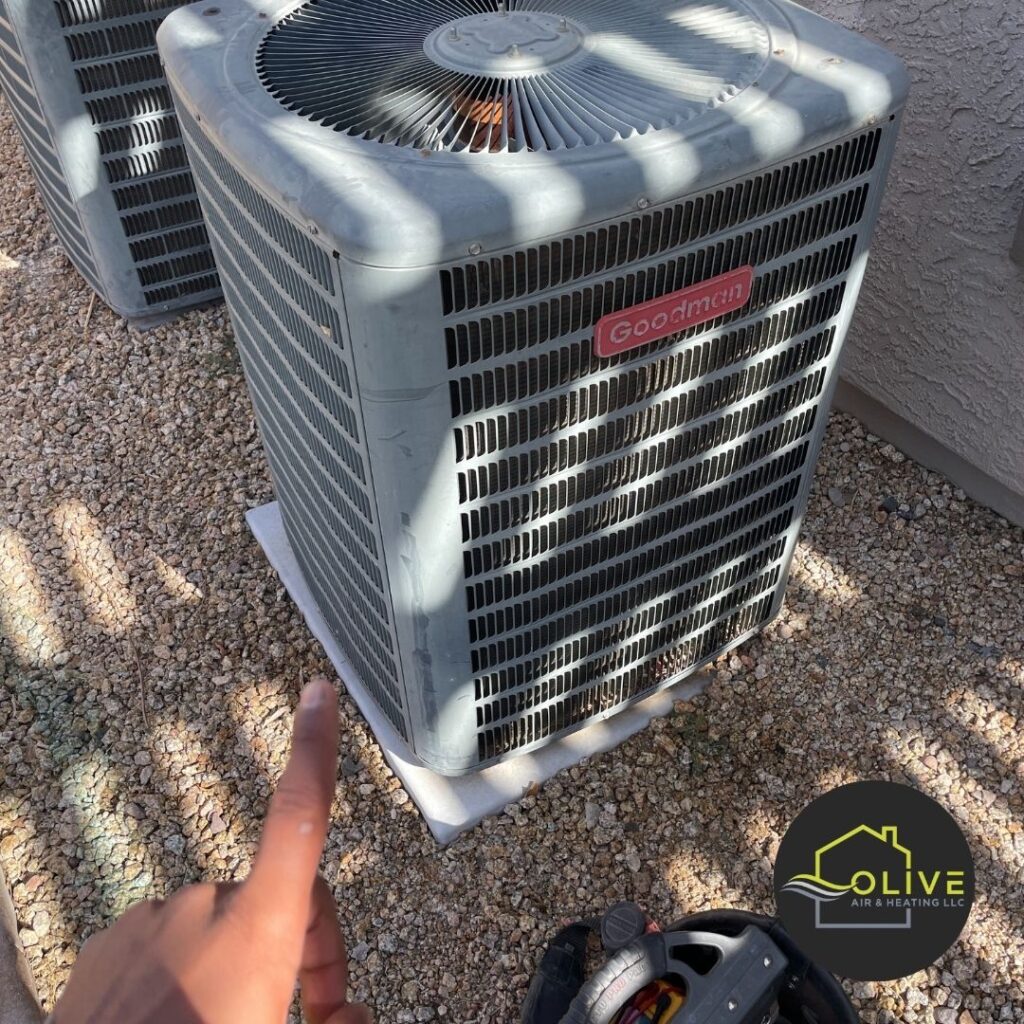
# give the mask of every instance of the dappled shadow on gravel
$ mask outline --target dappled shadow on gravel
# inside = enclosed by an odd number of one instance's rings
[[[710,690],[618,749],[571,770],[440,852],[386,767],[350,700],[343,698],[343,762],[324,872],[337,890],[353,951],[353,984],[384,1021],[446,1019],[459,1022],[512,1020],[543,943],[563,917],[595,912],[614,899],[635,898],[662,918],[725,903],[769,910],[771,858],[788,823],[813,796],[844,781],[877,777],[912,780],[952,809],[970,838],[979,866],[977,909],[961,941],[936,967],[907,981],[856,989],[867,1020],[931,1020],[933,1008],[968,1009],[977,1023],[1012,1018],[1022,1007],[1022,732],[1024,535],[862,431],[851,418],[834,416],[782,617],[761,636],[719,663]],[[5,110],[0,115],[0,148],[10,169],[0,180],[0,348],[7,386],[0,392],[3,597],[0,684],[0,848],[41,992],[49,1006],[85,938],[136,899],[163,894],[198,876],[228,877],[245,871],[272,780],[283,766],[291,710],[302,678],[329,668],[245,527],[244,511],[270,498],[270,485],[224,312],[210,309],[141,336],[96,303],[55,245]]]

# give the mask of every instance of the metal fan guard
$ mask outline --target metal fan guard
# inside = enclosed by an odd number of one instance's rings
[[[762,19],[740,0],[508,0],[391,0],[307,0],[276,23],[262,40],[255,63],[262,83],[287,109],[324,127],[369,141],[433,151],[488,153],[563,150],[609,143],[685,123],[733,98],[757,80],[770,57],[769,31]]]

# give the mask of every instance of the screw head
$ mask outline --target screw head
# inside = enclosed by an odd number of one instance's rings
[[[469,253],[474,256],[479,255],[482,251],[482,245],[478,242],[473,242],[469,247]]]
[[[448,34],[448,38],[452,41],[457,41],[461,38],[457,27],[453,27]]]
[[[738,1007],[738,1002],[734,999],[729,999],[727,1003],[727,1007],[730,1012],[734,1012]]]
[[[647,209],[650,205],[650,200],[646,197],[642,197],[637,200],[637,207],[642,210]]]
[[[766,955],[763,959],[763,967],[768,968],[772,965],[773,961],[771,956]]]

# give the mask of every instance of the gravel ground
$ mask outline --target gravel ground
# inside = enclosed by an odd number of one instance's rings
[[[785,826],[812,797],[842,782],[879,777],[913,781],[948,805],[970,837],[979,870],[977,906],[962,939],[938,965],[907,980],[852,988],[865,1020],[964,1024],[1024,1019],[1021,887],[1024,881],[1023,724],[1024,534],[838,414],[829,434],[784,613],[761,637],[718,664],[708,692],[618,749],[569,771],[443,851],[436,847],[347,697],[342,712],[344,757],[325,865],[350,936],[355,991],[387,1021],[512,1022],[542,944],[563,917],[597,912],[611,900],[634,897],[660,918],[723,904],[769,909],[772,858]],[[6,110],[0,126],[0,332],[5,384],[0,393],[0,854],[11,884],[29,957],[47,1008],[59,993],[84,939],[138,899],[163,895],[199,877],[226,878],[246,870],[270,789],[284,762],[290,715],[302,678],[330,668],[248,533],[243,512],[271,498],[270,485],[225,314],[216,308],[140,336],[97,302],[85,331],[91,295],[56,246]]]

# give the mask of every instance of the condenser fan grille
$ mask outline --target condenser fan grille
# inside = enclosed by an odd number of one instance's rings
[[[612,0],[432,0],[309,0],[273,27],[261,45],[256,64],[264,85],[289,110],[334,130],[376,142],[438,151],[499,152],[558,150],[593,145],[678,125],[733,97],[757,78],[770,53],[767,29],[741,0],[654,0],[634,5]]]

